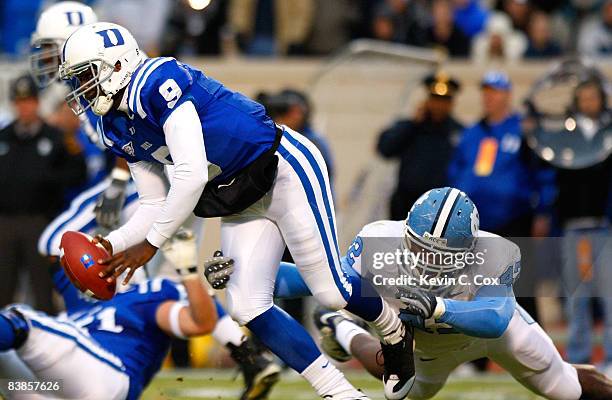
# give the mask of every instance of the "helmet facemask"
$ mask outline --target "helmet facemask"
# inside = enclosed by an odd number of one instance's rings
[[[117,68],[121,68],[119,62],[116,67],[101,59],[94,59],[69,67],[63,64],[60,68],[60,78],[64,80],[68,80],[73,90],[65,97],[66,101],[72,110],[76,115],[80,115],[91,108],[97,115],[103,115],[107,113],[112,105],[113,101],[112,97],[114,93],[106,93],[101,86],[110,79]]]
[[[47,87],[59,79],[59,72],[61,47],[55,39],[42,39],[33,44],[30,56],[30,64],[33,78],[39,87],[43,88]]]
[[[467,266],[465,262],[465,254],[473,248],[452,248],[431,242],[425,238],[421,238],[406,225],[404,235],[404,239],[402,243],[402,250],[407,250],[411,254],[408,265],[404,264],[400,264],[399,269],[400,274],[402,274],[413,277],[419,284],[419,288],[428,291],[439,294],[447,289],[452,281],[444,278],[453,278]]]

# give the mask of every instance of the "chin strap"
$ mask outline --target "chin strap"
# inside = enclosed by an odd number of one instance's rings
[[[100,116],[104,116],[111,109],[113,102],[113,96],[114,95],[110,94],[105,96],[99,96],[95,101],[93,105],[92,109],[94,113]]]

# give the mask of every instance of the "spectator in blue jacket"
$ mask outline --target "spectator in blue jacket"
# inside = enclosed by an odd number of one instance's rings
[[[542,232],[532,232],[539,234],[546,233],[550,212],[556,193],[554,171],[542,168],[524,143],[521,132],[521,117],[511,109],[511,81],[505,73],[492,71],[486,74],[481,82],[484,116],[482,120],[465,130],[448,169],[450,185],[459,188],[467,193],[477,206],[481,215],[482,229],[506,236],[530,236],[533,227]]]
[[[547,236],[550,228],[550,216],[556,193],[554,169],[546,168],[536,158],[523,140],[520,115],[512,111],[511,100],[512,83],[505,73],[494,71],[486,73],[481,82],[484,117],[476,124],[464,131],[449,167],[449,184],[467,193],[477,206],[480,214],[481,229],[507,237]],[[523,268],[521,285],[516,287],[517,293],[529,294],[529,296],[516,296],[520,305],[537,319],[537,309],[534,294],[537,275],[535,268]],[[534,249],[528,243],[522,242],[526,245],[520,247],[525,259],[530,259]]]

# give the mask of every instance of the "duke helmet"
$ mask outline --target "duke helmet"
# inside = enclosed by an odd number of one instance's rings
[[[405,223],[404,244],[411,252],[422,252],[423,256],[412,269],[416,273],[425,275],[429,277],[449,274],[459,269],[454,262],[447,262],[456,254],[470,251],[476,243],[479,227],[479,216],[476,206],[465,193],[455,188],[445,187],[430,190],[421,196],[414,204],[409,212]]]
[[[129,84],[133,73],[146,58],[132,35],[125,27],[112,23],[101,22],[84,26],[75,31],[66,41],[62,50],[60,73],[60,78],[71,82],[73,90],[65,97],[75,114],[80,115],[90,108],[98,115],[105,115],[110,109],[113,103],[113,96]]]
[[[76,1],[63,1],[55,4],[46,9],[39,17],[35,31],[31,36],[31,47],[30,62],[32,74],[39,87],[43,88],[58,80],[58,73],[61,49],[67,38],[81,26],[97,22],[97,17],[91,7]]]

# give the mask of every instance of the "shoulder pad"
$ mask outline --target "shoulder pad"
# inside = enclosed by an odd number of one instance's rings
[[[404,232],[404,221],[380,220],[368,224],[363,227],[357,236],[366,237],[399,237],[403,236]]]

